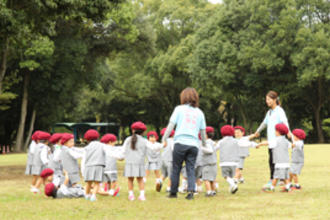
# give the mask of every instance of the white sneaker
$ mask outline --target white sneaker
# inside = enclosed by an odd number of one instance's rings
[[[235,194],[238,190],[238,186],[236,185],[232,186],[234,187],[229,187],[231,188],[230,192],[233,194]]]
[[[35,194],[40,192],[39,189],[38,189],[34,187],[33,188],[32,187],[30,191],[33,193],[35,193]]]
[[[244,178],[240,178],[239,181],[239,183],[243,184],[245,182]]]

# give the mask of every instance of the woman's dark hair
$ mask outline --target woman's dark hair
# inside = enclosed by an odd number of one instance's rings
[[[137,135],[137,134],[139,135],[143,134],[144,130],[133,130],[133,134],[131,140],[131,149],[134,150],[136,149]]]
[[[199,96],[196,90],[193,88],[188,87],[181,92],[180,97],[180,103],[183,104],[188,104],[192,106],[193,107],[199,107]]]
[[[214,133],[212,132],[208,133],[207,132],[207,137],[211,139],[215,138],[214,137]]]
[[[274,100],[276,100],[276,104],[279,105],[280,105],[280,102],[279,97],[277,92],[271,90],[271,91],[268,92],[266,96],[268,96],[270,98]]]

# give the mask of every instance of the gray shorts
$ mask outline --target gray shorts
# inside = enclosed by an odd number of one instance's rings
[[[302,169],[304,165],[304,163],[291,163],[290,169],[290,173],[295,174],[300,174]]]
[[[245,157],[239,157],[238,167],[236,168],[243,169],[244,167],[244,165]]]
[[[195,176],[196,180],[199,179],[203,178],[202,177],[202,174],[203,166],[199,166],[195,168]]]
[[[223,166],[221,167],[222,175],[224,178],[228,177],[233,178],[235,176],[236,170],[237,167],[235,166]]]
[[[116,182],[118,178],[118,177],[117,173],[104,173],[103,182]]]
[[[160,170],[161,168],[161,163],[159,162],[147,162],[146,165],[145,169],[148,170]]]
[[[289,179],[289,168],[275,168],[274,175],[274,179],[285,179],[283,180]]]
[[[166,178],[168,177],[170,178],[172,170],[172,162],[162,162],[161,170],[162,174],[162,176]]]
[[[202,167],[202,180],[207,181],[214,181],[216,180],[217,172],[217,165],[215,164],[211,164],[213,165],[206,165]]]

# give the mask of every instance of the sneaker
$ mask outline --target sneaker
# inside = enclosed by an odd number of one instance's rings
[[[170,193],[166,196],[169,198],[177,198],[177,194],[175,193]]]
[[[118,187],[115,191],[113,195],[112,196],[114,197],[118,195],[120,194],[118,194],[120,190],[120,187]]]
[[[245,181],[244,178],[240,178],[239,181],[240,184],[244,184]]]
[[[231,188],[231,193],[234,194],[238,191],[238,187],[236,184],[235,186]]]
[[[39,189],[35,188],[31,188],[31,190],[30,191],[35,194],[39,193],[41,191]]]
[[[156,187],[156,191],[159,192],[161,191],[162,186],[162,182],[157,182]]]
[[[85,200],[88,200],[86,201],[90,200],[90,196],[85,195]]]
[[[166,189],[166,192],[169,193],[170,191],[170,189]]]
[[[179,187],[178,191],[183,194],[186,193],[186,189],[185,189],[181,187]]]
[[[129,197],[128,195],[128,199],[131,201],[134,201],[135,200],[135,196],[134,195],[130,195]]]
[[[286,187],[281,187],[283,188],[279,191],[282,192],[291,192],[291,189],[287,189]]]
[[[300,186],[295,185],[293,188],[296,190],[301,190],[301,186],[299,185]]]
[[[217,192],[215,191],[214,190],[211,194],[213,195],[211,196],[216,196]]]
[[[90,199],[91,202],[93,202],[97,201],[96,196],[92,196]]]
[[[189,192],[187,196],[185,198],[188,200],[193,200],[194,198],[194,193],[193,192]]]
[[[213,193],[208,194],[210,193],[205,193],[205,197],[213,197],[214,196]]]
[[[140,195],[138,198],[138,200],[143,201],[147,200],[146,199],[144,195]]]
[[[237,178],[233,178],[235,184],[238,184],[239,180]]]

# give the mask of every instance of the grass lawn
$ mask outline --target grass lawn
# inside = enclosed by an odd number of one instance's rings
[[[0,220],[15,219],[122,219],[300,219],[330,219],[330,145],[306,145],[305,150],[305,163],[300,180],[303,189],[299,192],[287,193],[280,193],[278,187],[275,193],[261,193],[261,187],[267,182],[269,174],[267,163],[268,157],[266,148],[250,150],[251,156],[246,160],[244,173],[246,183],[240,185],[237,194],[231,195],[228,191],[228,184],[221,177],[220,169],[218,169],[218,179],[220,187],[220,191],[216,197],[210,198],[205,198],[204,193],[196,196],[194,201],[186,201],[181,193],[178,199],[166,199],[165,186],[160,194],[155,191],[155,179],[152,173],[146,184],[146,195],[147,201],[143,202],[137,201],[130,202],[127,198],[127,185],[126,180],[122,175],[123,162],[119,162],[119,182],[121,189],[119,197],[106,197],[98,196],[98,201],[93,203],[84,199],[56,199],[46,198],[42,194],[34,195],[29,190],[31,177],[24,176],[26,155],[20,154],[0,155]],[[137,185],[134,194],[138,196]]]

